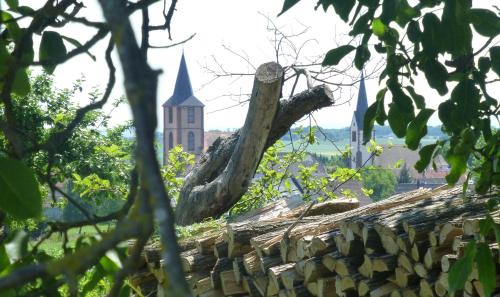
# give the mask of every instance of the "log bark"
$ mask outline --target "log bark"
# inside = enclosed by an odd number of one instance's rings
[[[201,159],[199,164],[188,175],[180,192],[179,204],[176,208],[176,222],[181,225],[185,225],[200,221],[209,217],[218,217],[225,212],[238,201],[246,190],[265,149],[272,145],[288,131],[292,124],[310,112],[333,104],[334,100],[331,92],[327,86],[318,86],[294,96],[288,100],[279,100],[281,93],[283,70],[277,63],[267,63],[257,68],[249,109],[244,127],[227,139],[216,141]]]

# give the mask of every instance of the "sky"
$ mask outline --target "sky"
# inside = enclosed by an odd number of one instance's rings
[[[291,38],[296,49],[301,48],[296,64],[306,64],[319,61],[328,50],[349,42],[349,28],[335,14],[331,7],[326,14],[322,9],[314,10],[315,0],[303,0],[282,16],[277,17],[284,0],[227,0],[205,1],[186,0],[179,1],[172,22],[172,40],[168,40],[168,33],[162,31],[151,34],[150,41],[151,45],[168,45],[182,41],[195,34],[194,38],[181,45],[166,49],[150,49],[148,57],[152,68],[160,70],[157,110],[159,119],[158,130],[163,129],[161,104],[172,95],[181,54],[185,54],[195,95],[205,104],[205,129],[231,130],[243,126],[248,104],[240,104],[248,99],[253,79],[252,75],[220,77],[214,76],[223,72],[251,74],[260,64],[276,60],[273,33],[267,28],[274,25],[287,35],[299,35]],[[108,73],[103,55],[108,39],[98,43],[91,53],[97,55],[95,62],[86,55],[81,55],[58,67],[54,72],[58,88],[70,87],[77,78],[85,77],[85,92],[96,86],[103,90],[108,78]],[[356,104],[357,84],[350,85],[359,78],[360,72],[352,67],[346,71],[345,75],[333,77],[332,81],[346,85],[334,90],[337,105],[313,113],[318,125],[329,128],[349,127]],[[443,99],[434,90],[429,88],[421,74],[416,81],[416,90],[426,97],[429,107],[436,108]],[[92,36],[93,30],[79,25],[72,25],[60,30],[63,34],[83,42]],[[92,20],[102,20],[102,14],[96,0],[85,0],[81,14]],[[132,118],[127,105],[111,111],[111,124],[118,124]],[[377,72],[367,78],[366,85],[369,104],[373,102],[379,88]],[[117,82],[111,98],[117,98],[124,94],[123,81],[116,52],[113,59],[117,68]],[[150,7],[151,25],[162,23],[162,3]],[[369,75],[384,62],[374,52],[365,69]],[[140,32],[140,12],[132,16],[135,32]],[[306,89],[305,79],[301,77],[295,93]],[[279,61],[283,66],[288,66],[294,59],[281,57]],[[20,1],[21,5],[40,5],[40,1]],[[86,103],[86,96],[83,92],[77,99],[81,105]],[[284,94],[289,94],[293,81],[287,81]],[[291,46],[283,45],[283,53],[293,53]],[[430,121],[430,125],[439,125],[439,120],[435,115]],[[479,48],[484,41],[478,38],[473,46]],[[480,5],[491,5],[495,1],[481,1]],[[347,67],[352,56],[348,56],[342,68]],[[500,90],[499,83],[490,87]],[[309,125],[306,120],[297,125]],[[109,103],[104,109],[112,110]],[[316,81],[314,85],[322,84]]]

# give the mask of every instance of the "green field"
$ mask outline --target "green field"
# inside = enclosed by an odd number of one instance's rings
[[[319,143],[308,146],[307,151],[311,153],[322,154],[320,155],[328,156],[339,155],[340,153],[334,145],[328,140],[318,138]],[[376,140],[377,144],[382,145],[386,145],[390,143],[397,145],[404,145],[404,139],[401,139],[389,137],[378,137]],[[348,139],[342,139],[344,140],[334,142],[339,149],[343,151],[347,148],[349,144]],[[435,137],[424,137],[421,142],[422,146],[436,141],[438,139]],[[291,144],[285,142],[285,148],[282,150],[285,152],[290,152],[294,149]]]

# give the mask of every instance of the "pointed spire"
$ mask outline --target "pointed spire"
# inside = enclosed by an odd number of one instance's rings
[[[187,99],[194,96],[187,67],[185,56],[183,51],[181,58],[179,67],[176,81],[173,95],[167,100],[164,105],[178,105]]]
[[[363,71],[361,71],[361,75],[359,88],[358,95],[357,104],[355,113],[356,121],[361,130],[363,126],[364,116],[368,107],[367,97],[365,85],[364,75]]]

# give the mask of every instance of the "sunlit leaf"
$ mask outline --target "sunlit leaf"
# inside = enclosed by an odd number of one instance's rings
[[[490,296],[496,286],[496,265],[488,245],[485,243],[478,243],[477,246],[476,260],[477,268],[479,276],[479,281],[481,282],[484,292],[484,296]]]
[[[465,248],[465,251],[463,257],[453,264],[449,271],[448,281],[450,294],[451,294],[459,290],[463,289],[468,277],[472,270],[473,262],[476,250],[475,241],[470,241]]]
[[[4,210],[10,215],[19,219],[25,219],[40,216],[42,211],[42,201],[38,183],[33,170],[20,161],[6,158],[0,158],[0,188],[2,189],[0,192],[0,208]]]

